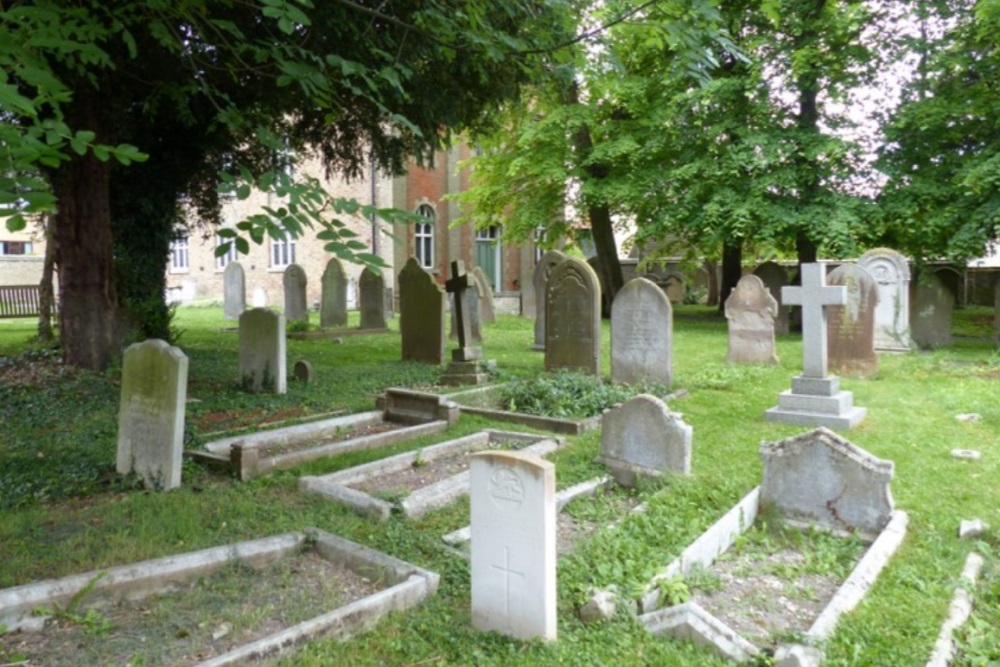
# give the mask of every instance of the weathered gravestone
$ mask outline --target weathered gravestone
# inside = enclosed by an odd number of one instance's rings
[[[321,328],[342,327],[347,326],[347,277],[341,262],[336,258],[331,258],[328,262],[321,279],[321,291],[320,324]]]
[[[785,334],[789,332],[789,310],[787,305],[781,301],[781,289],[789,284],[788,274],[785,268],[770,260],[760,265],[754,270],[753,274],[760,278],[778,305],[778,312],[774,319],[774,331],[779,334]]]
[[[422,269],[415,257],[410,257],[399,275],[400,303],[400,328],[402,340],[402,360],[407,361],[415,361],[438,365],[443,362],[445,354],[445,337],[444,332],[445,310],[445,294],[429,273]]]
[[[482,323],[492,323],[496,321],[495,314],[495,303],[493,290],[489,280],[484,270],[479,266],[475,266],[471,271],[477,281],[478,287],[478,297],[480,301],[480,310]]]
[[[545,347],[545,368],[550,371],[562,369],[577,370],[600,376],[601,308],[601,292],[598,277],[592,268],[584,261],[574,258],[565,260],[552,271],[546,288]]]
[[[628,282],[615,297],[612,307],[611,322],[611,375],[613,381],[631,384],[644,380],[660,383],[669,387],[672,381],[672,308],[669,299],[656,284],[646,278],[637,278]]]
[[[906,257],[893,250],[885,248],[878,248],[866,252],[858,261],[858,265],[867,271],[875,280],[878,286],[879,300],[876,310],[875,325],[875,347],[877,351],[888,351],[895,352],[908,351],[911,346],[909,327],[909,295],[910,269]]]
[[[246,307],[245,271],[238,261],[230,261],[226,266],[223,273],[223,292],[224,314],[226,320],[237,320]]]
[[[385,308],[384,279],[381,274],[377,274],[367,266],[362,272],[359,281],[360,329],[383,329],[387,328]]]
[[[473,628],[482,631],[495,631],[518,639],[554,641],[557,635],[556,596],[556,540],[555,468],[552,463],[531,455],[514,452],[482,452],[470,456],[471,524],[471,591]]]
[[[306,291],[307,277],[303,268],[296,264],[291,264],[285,270],[283,277],[284,299],[284,316],[287,321],[309,321]]]
[[[773,509],[787,522],[797,525],[814,525],[840,532],[858,533],[861,538],[872,539],[878,535],[890,520],[894,508],[890,487],[895,465],[890,461],[879,459],[823,427],[774,443],[763,443],[760,448],[764,469],[760,495],[761,510]]]
[[[536,307],[534,331],[535,337],[533,349],[544,350],[545,346],[546,298],[546,291],[550,275],[553,269],[566,259],[566,255],[558,250],[547,251],[537,262],[533,277],[533,282],[536,298]]]
[[[826,308],[833,305],[844,305],[847,300],[846,288],[842,286],[826,286],[825,281],[825,267],[818,263],[802,265],[802,286],[787,286],[782,289],[783,301],[789,305],[800,305],[802,310],[803,340],[803,373],[793,379],[792,390],[780,393],[778,406],[767,410],[764,415],[767,420],[802,425],[827,426],[837,428],[851,428],[864,418],[867,409],[853,406],[853,393],[840,390],[840,377],[827,375],[828,364]]]
[[[256,308],[244,312],[239,321],[239,369],[242,385],[252,391],[272,391],[281,395],[287,391],[286,328],[283,314],[264,309]]]
[[[116,469],[121,474],[134,473],[142,478],[146,487],[167,490],[181,486],[181,476],[188,364],[188,359],[180,349],[158,339],[150,339],[130,346],[124,351]]]
[[[728,351],[726,359],[728,363],[775,364],[779,361],[775,351],[775,318],[779,312],[778,304],[760,278],[755,275],[749,274],[742,277],[725,302],[725,313],[728,323]]]
[[[870,376],[878,370],[878,360],[875,351],[875,314],[879,298],[878,289],[874,279],[865,269],[853,264],[844,264],[833,270],[826,278],[829,285],[843,285],[847,290],[847,302],[843,305],[830,306],[827,311],[827,322],[829,361],[830,370],[843,375],[862,377]]]
[[[623,486],[634,487],[638,476],[659,476],[668,471],[689,474],[691,465],[692,427],[684,422],[680,414],[672,413],[663,400],[647,394],[640,394],[602,415],[602,431],[601,450],[598,460],[607,466],[618,483]]]
[[[944,284],[936,273],[925,271],[920,274],[914,284],[913,303],[910,321],[912,340],[919,348],[928,349],[951,345],[952,341],[951,327],[954,302],[954,295]]]

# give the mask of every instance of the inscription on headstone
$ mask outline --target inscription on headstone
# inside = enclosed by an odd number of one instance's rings
[[[611,322],[611,372],[613,382],[632,384],[645,380],[662,384],[669,387],[672,381],[672,306],[665,293],[653,282],[644,278],[637,278],[628,282],[615,297],[612,307]]]

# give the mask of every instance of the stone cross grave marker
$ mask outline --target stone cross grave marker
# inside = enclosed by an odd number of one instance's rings
[[[775,364],[779,361],[775,351],[775,318],[779,311],[777,302],[759,277],[749,273],[741,278],[725,303],[725,313],[728,323],[728,351],[726,359],[728,363],[763,364]]]
[[[429,273],[421,267],[415,257],[410,257],[399,275],[400,303],[400,327],[402,342],[402,360],[407,361],[415,361],[437,365],[443,362],[445,354],[444,322],[445,318],[445,293]]]
[[[116,466],[117,471],[122,474],[136,473],[143,480],[146,487],[167,490],[181,486],[181,479],[188,359],[180,349],[158,339],[151,339],[129,346],[124,352]]]
[[[802,377],[823,378],[827,376],[828,364],[826,313],[826,306],[846,304],[847,299],[846,286],[826,286],[825,281],[825,267],[818,263],[802,265],[802,286],[786,286],[782,288],[782,301],[788,305],[798,305],[802,308],[803,368]]]
[[[451,262],[451,269],[452,277],[446,281],[446,290],[453,295],[454,308],[453,313],[458,341],[458,349],[454,350],[452,356],[453,361],[472,361],[482,356],[481,349],[472,346],[472,336],[470,324],[470,317],[471,313],[467,312],[468,301],[465,295],[469,293],[475,294],[474,283],[475,277],[465,271],[464,262],[460,260]]]
[[[533,284],[535,289],[536,303],[535,324],[534,329],[535,337],[533,349],[538,350],[544,350],[545,346],[546,296],[546,291],[550,275],[553,269],[566,259],[566,255],[559,250],[552,250],[545,253],[537,262],[533,277]]]
[[[909,350],[911,344],[909,328],[910,321],[909,286],[911,277],[908,260],[902,254],[887,248],[876,248],[865,253],[858,259],[858,265],[868,271],[878,284],[879,302],[876,311],[875,350],[895,352],[904,352]]]
[[[331,258],[328,262],[321,279],[321,293],[320,324],[321,328],[342,327],[347,326],[347,278],[342,264],[338,258]]]
[[[845,264],[838,267],[827,276],[828,284],[845,286],[847,290],[847,302],[842,306],[831,306],[827,312],[829,362],[831,370],[841,375],[867,377],[878,370],[878,361],[874,346],[875,328],[875,311],[879,297],[876,283],[866,270],[854,264]]]
[[[252,391],[270,391],[280,394],[286,393],[287,389],[286,329],[284,315],[260,307],[243,312],[239,321],[239,370],[242,384]]]
[[[284,298],[284,315],[287,321],[309,321],[306,292],[307,277],[303,268],[296,264],[291,264],[286,268],[283,276]]]
[[[931,349],[951,345],[952,341],[951,325],[954,300],[953,294],[936,273],[928,271],[921,273],[915,283],[910,323],[913,342],[922,349]]]
[[[637,278],[629,281],[614,298],[611,314],[611,375],[614,382],[633,384],[643,380],[660,383],[669,387],[672,381],[672,307],[669,299],[661,288],[647,278]]]
[[[360,329],[383,329],[387,328],[385,311],[384,278],[380,273],[375,273],[370,267],[366,267],[361,273],[359,285]]]
[[[546,292],[546,309],[545,366],[548,371],[563,369],[576,370],[600,376],[601,310],[601,291],[598,277],[587,262],[574,258],[565,260],[551,272]]]
[[[474,628],[481,631],[495,631],[518,639],[552,641],[556,640],[556,513],[554,464],[529,454],[491,451],[474,454],[470,457],[472,622]]]
[[[686,475],[690,473],[693,428],[684,422],[681,415],[672,412],[660,398],[646,394],[639,394],[623,404],[605,412],[602,418],[602,430],[601,449],[598,459],[610,469],[615,479],[621,486],[634,487],[638,476],[659,476],[668,470]]]
[[[230,261],[226,266],[223,273],[223,287],[224,317],[228,320],[237,320],[246,307],[245,271],[239,261]]]

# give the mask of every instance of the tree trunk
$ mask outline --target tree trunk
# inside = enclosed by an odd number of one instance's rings
[[[803,219],[796,234],[796,243],[799,265],[815,262],[817,257],[817,246],[810,226],[817,223],[809,219],[813,204],[819,196],[821,170],[815,159],[808,157],[810,151],[806,137],[816,138],[821,134],[819,124],[818,94],[820,85],[821,65],[817,61],[819,54],[805,58],[795,82],[798,95],[799,111],[796,122],[800,138],[798,162],[801,182],[801,195],[799,210]],[[795,49],[797,53],[819,52],[817,45],[820,39],[818,28],[827,0],[812,0],[803,18],[803,30],[796,37]]]
[[[44,229],[46,240],[46,245],[42,277],[39,284],[39,317],[37,333],[39,341],[48,343],[54,340],[54,334],[52,324],[52,312],[54,304],[53,275],[55,252],[55,242],[53,230],[53,221],[50,215],[44,219]]]
[[[742,240],[734,239],[724,243],[722,257],[722,276],[719,300],[719,311],[724,312],[725,303],[731,293],[742,276]]]
[[[718,272],[718,265],[716,261],[706,259],[704,262],[704,268],[707,273],[707,292],[706,305],[713,306],[718,306],[721,302],[719,297],[720,293],[720,288]]]
[[[598,271],[602,286],[602,296],[606,312],[610,313],[610,305],[618,291],[623,287],[624,280],[613,230],[610,211],[606,205],[588,207],[588,214],[591,225],[591,232],[595,245]]]

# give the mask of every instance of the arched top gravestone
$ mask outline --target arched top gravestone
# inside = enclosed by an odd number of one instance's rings
[[[321,328],[344,327],[347,323],[347,277],[342,264],[338,258],[331,258],[328,262],[321,279],[321,293],[320,324]]]
[[[858,261],[858,266],[868,271],[877,283],[879,294],[879,302],[876,309],[875,336],[875,350],[892,351],[909,351],[911,343],[909,328],[910,306],[909,284],[911,279],[909,263],[906,257],[896,251],[886,248],[876,248],[865,253]]]
[[[551,273],[546,291],[545,344],[545,370],[573,369],[600,376],[600,316],[601,292],[598,277],[592,268],[584,261],[574,258],[569,258],[560,263]]]
[[[246,297],[245,274],[243,267],[238,261],[230,261],[226,266],[223,272],[223,293],[224,317],[228,320],[237,320],[246,307]]]
[[[285,317],[287,321],[308,321],[308,309],[306,293],[307,279],[304,269],[300,265],[292,264],[286,268],[283,277]]]
[[[613,381],[631,384],[644,380],[660,383],[669,387],[672,381],[672,309],[670,301],[662,289],[650,280],[643,278],[637,278],[628,282],[615,297],[612,307],[611,324],[611,373]]]
[[[367,267],[362,271],[359,282],[360,329],[385,329],[387,325],[384,305],[385,299],[385,284],[382,274],[376,274],[371,268]]]

